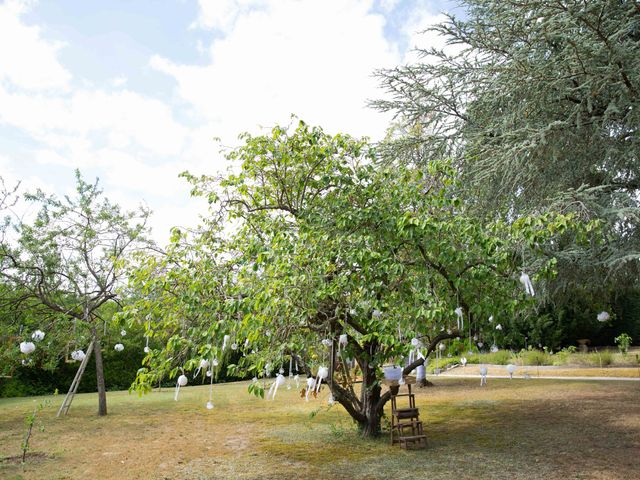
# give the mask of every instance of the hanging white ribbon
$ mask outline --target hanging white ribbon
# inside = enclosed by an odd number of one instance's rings
[[[523,272],[520,277],[520,281],[523,285],[525,288],[526,293],[532,296],[536,296],[533,288],[532,283],[529,277],[526,273]]]
[[[203,368],[206,369],[209,365],[209,361],[205,359],[202,359],[200,362],[199,366],[195,372],[193,378],[195,379],[199,374]]]
[[[223,352],[226,348],[227,344],[228,343],[230,339],[230,335],[224,335],[223,340],[222,350]]]
[[[309,393],[314,389],[316,381],[313,377],[308,377],[306,383],[307,381],[307,386],[305,396],[305,400],[308,401],[309,399]]]
[[[341,350],[345,348],[347,348],[346,347],[348,343],[348,338],[347,334],[342,334],[339,336],[338,349],[338,354],[340,354]]]

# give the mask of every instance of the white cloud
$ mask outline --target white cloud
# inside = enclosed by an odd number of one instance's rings
[[[42,38],[40,29],[36,26],[28,26],[23,23],[20,18],[28,9],[28,3],[14,0],[9,0],[0,5],[0,81],[8,81],[16,87],[31,90],[67,89],[72,76],[59,62],[57,57],[58,51],[64,44],[57,42],[48,41]]]
[[[229,142],[241,131],[288,122],[290,114],[295,113],[310,123],[319,124],[331,131],[341,130],[360,136],[383,137],[389,118],[366,107],[366,101],[379,95],[377,80],[371,76],[375,69],[396,64],[399,59],[398,53],[384,37],[384,17],[370,12],[372,1],[332,2],[319,2],[312,0],[281,0],[270,2],[268,8],[249,9],[256,2],[244,2],[245,9],[236,10],[233,23],[223,38],[215,39],[209,49],[210,63],[204,66],[179,64],[155,55],[151,60],[152,67],[176,79],[178,95],[191,104],[204,121],[211,123],[215,130],[211,132]],[[217,26],[211,15],[212,2],[200,2],[202,8],[200,24]]]
[[[265,8],[268,3],[266,0],[198,0],[199,10],[199,15],[197,19],[191,26],[193,28],[198,28],[214,29],[228,32],[233,26],[235,22],[241,15],[246,14],[252,10],[258,8]]]
[[[128,80],[128,79],[125,75],[121,75],[112,79],[111,82],[112,86],[117,88],[125,86]]]
[[[91,135],[105,135],[106,139],[99,139],[110,146],[123,148],[132,143],[150,152],[161,155],[177,155],[181,150],[188,132],[186,128],[174,120],[171,108],[162,102],[127,90],[108,92],[97,90],[79,90],[69,96],[37,95],[19,92],[11,93],[0,86],[0,122],[16,127],[28,132],[36,139],[57,148],[67,147],[72,148],[72,143],[81,139],[87,142],[92,142]]]

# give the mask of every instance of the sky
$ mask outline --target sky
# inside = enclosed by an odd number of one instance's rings
[[[60,0],[54,1],[0,0],[0,175],[9,186],[19,181],[22,191],[42,190],[62,196],[73,192],[75,168],[89,181],[98,178],[106,196],[129,210],[143,203],[154,211],[150,222],[155,240],[164,245],[173,226],[196,226],[199,216],[207,213],[203,202],[189,197],[189,186],[178,173],[215,174],[229,168],[220,149],[237,146],[240,132],[259,134],[277,124],[288,125],[292,114],[332,134],[342,132],[376,141],[382,138],[391,118],[367,107],[367,100],[383,97],[373,71],[415,61],[414,48],[442,44],[442,40],[422,30],[442,19],[441,11],[460,13],[449,0]]]

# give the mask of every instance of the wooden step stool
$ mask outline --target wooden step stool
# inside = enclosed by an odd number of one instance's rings
[[[402,448],[411,449],[425,448],[427,445],[427,438],[423,430],[423,425],[419,418],[419,410],[415,405],[415,396],[411,391],[411,384],[409,379],[404,379],[409,393],[403,394],[399,394],[400,386],[397,381],[394,385],[389,385],[392,394],[391,401],[391,428],[390,433],[392,445],[399,443]],[[405,397],[408,401],[408,406],[398,406],[399,400]]]

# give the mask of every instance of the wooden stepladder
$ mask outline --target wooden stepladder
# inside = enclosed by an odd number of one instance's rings
[[[66,396],[57,414],[57,418],[62,414],[66,415],[67,414],[74,397],[76,393],[83,374],[89,361],[93,348],[94,344],[93,339],[87,349],[85,356],[80,365],[72,383]]]
[[[423,430],[423,425],[419,418],[419,410],[415,405],[415,396],[411,391],[411,384],[407,383],[408,394],[399,394],[399,387],[392,387],[391,408],[392,406],[391,419],[391,445],[399,443],[401,447],[406,449],[419,448],[425,448],[427,445],[427,438]],[[408,406],[398,406],[399,399],[408,399]]]

